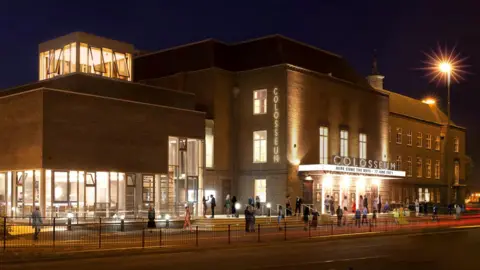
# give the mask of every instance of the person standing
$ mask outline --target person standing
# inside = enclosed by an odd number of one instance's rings
[[[324,201],[325,213],[328,213],[326,214],[330,213],[330,196],[328,195],[326,195],[326,197]]]
[[[187,227],[192,231],[191,223],[190,218],[191,220],[191,215],[190,210],[188,205],[185,205],[185,216],[183,229],[186,229]]]
[[[282,228],[281,224],[283,217],[284,219],[284,214],[283,207],[280,205],[279,204],[278,213],[277,221],[278,225],[278,229],[279,231],[283,229]]]
[[[259,210],[261,207],[261,201],[259,196],[256,196],[255,201],[255,205],[257,210]]]
[[[330,209],[332,217],[334,215],[335,215],[334,200],[333,196],[331,196],[330,199]]]
[[[295,208],[295,216],[297,216],[297,212],[300,217],[301,211],[301,206],[302,202],[300,197],[298,196],[296,197]]]
[[[355,226],[359,227],[360,229],[360,225],[361,213],[360,209],[357,208],[355,211]]]
[[[456,220],[460,220],[461,212],[462,210],[460,205],[458,204],[456,204]]]
[[[147,228],[154,229],[152,228],[156,228],[155,219],[155,211],[152,206],[150,206],[148,212],[148,219]]]
[[[213,194],[210,195],[211,209],[211,218],[214,218],[216,204],[216,200],[214,196],[213,195]]]
[[[304,227],[305,232],[308,228],[309,222],[309,208],[308,206],[304,206],[304,207],[303,215]]]
[[[236,214],[236,209],[235,205],[237,201],[236,196],[233,196],[231,202],[232,206],[231,204],[231,209],[232,217],[234,216],[238,216]]]
[[[368,214],[368,200],[366,195],[365,194],[363,202],[363,206],[367,211]]]
[[[356,206],[355,198],[352,198],[352,213],[354,213],[355,215],[357,207]]]
[[[38,237],[41,230],[41,226],[43,225],[43,222],[40,211],[38,206],[36,206],[34,211],[32,214],[32,226],[34,230],[34,236],[33,238],[35,241],[38,240]]]
[[[339,205],[336,211],[337,217],[337,226],[339,226],[340,227],[342,222],[343,216],[343,211]]]
[[[285,203],[286,207],[285,212],[286,210],[286,214],[287,218],[289,216],[291,216],[291,207],[290,196],[288,195],[287,194]]]
[[[381,197],[379,194],[378,201],[378,213],[381,213],[382,212],[382,208]]]
[[[207,201],[208,201],[206,197],[204,195],[202,200],[203,206],[203,217],[206,218],[207,208],[208,208],[207,205]]]
[[[227,217],[230,217],[231,205],[230,194],[227,194],[225,201],[225,209]]]
[[[367,207],[365,207],[363,208],[362,221],[362,226],[365,222],[368,226],[368,221],[367,216],[368,212]]]
[[[345,214],[347,214],[348,210],[348,197],[345,195],[342,202],[342,207]]]
[[[424,215],[427,216],[428,216],[428,206],[426,200],[424,203]]]
[[[420,205],[418,199],[416,199],[415,202],[415,207],[416,215],[418,218],[420,210]]]
[[[319,214],[317,209],[313,209],[312,212],[312,220],[310,225],[316,230],[318,225],[318,218]]]
[[[376,226],[377,222],[377,210],[376,208],[373,212],[372,221],[372,225]]]

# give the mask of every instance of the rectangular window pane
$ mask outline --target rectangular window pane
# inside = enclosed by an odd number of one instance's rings
[[[77,57],[76,50],[76,43],[71,43],[71,47],[70,56],[71,54],[70,62],[71,60],[70,68],[70,72],[76,72],[76,55]]]
[[[96,201],[97,205],[99,203],[103,204],[109,203],[109,174],[108,172],[97,172],[96,175],[96,192],[97,190],[96,197]],[[104,206],[98,206],[102,208],[105,206],[103,205]]]
[[[319,143],[320,151],[319,160],[320,164],[328,164],[328,127],[320,127],[319,134],[320,132]]]
[[[460,138],[456,137],[454,139],[454,152],[458,153],[459,151],[459,139]]]
[[[398,144],[402,144],[402,128],[397,128],[396,131],[396,143]]]
[[[362,159],[366,159],[367,157],[367,135],[362,133],[361,133],[359,137],[359,157]]]
[[[440,149],[440,136],[436,136],[435,143],[435,150],[439,151]]]
[[[344,130],[341,130],[340,135],[340,155],[344,157],[347,157],[348,155],[348,131]]]
[[[214,160],[213,161],[214,155],[213,157],[214,151],[214,141],[213,128],[211,127],[206,127],[205,134],[205,156],[206,154],[205,166],[208,168],[212,168]]]
[[[89,54],[88,45],[83,43],[81,43],[80,46],[80,71],[84,73],[93,73],[93,69],[90,64],[91,60],[89,62]]]
[[[421,132],[418,132],[417,135],[417,147],[422,147],[423,143],[423,136]]]
[[[69,180],[70,180],[69,184],[70,188],[69,195],[69,201],[71,202],[75,202],[75,204],[78,200],[78,196],[77,194],[78,188],[77,190],[78,184],[78,172],[76,171],[70,171],[69,174]]]
[[[104,63],[102,52],[100,48],[90,47],[89,50],[89,65],[92,66],[93,66],[93,71],[98,74],[105,73],[106,71],[106,69]]]
[[[265,114],[267,111],[267,89],[263,89],[259,90],[255,90],[253,93],[254,107],[254,114]]]
[[[401,170],[402,168],[402,158],[401,156],[397,156],[396,161],[396,170]]]
[[[411,177],[412,175],[412,157],[409,156],[407,159],[407,172],[406,172],[408,177]]]
[[[266,179],[256,179],[255,182],[255,197],[259,196],[258,197],[260,198],[260,202],[266,202],[267,195],[266,192]]]
[[[422,177],[422,172],[423,168],[422,159],[419,157],[417,157],[417,177],[420,178]]]
[[[199,162],[199,147],[198,140],[194,139],[188,139],[187,144],[187,175],[190,176],[198,176]]]
[[[79,209],[84,209],[82,208],[85,204],[85,173],[84,171],[80,171],[78,176],[79,186],[79,193],[78,191],[79,197],[78,199],[79,203],[79,207],[82,207]]]
[[[33,205],[33,190],[34,186],[33,179],[33,171],[25,171],[24,174],[24,200],[25,204],[29,205]]]
[[[54,171],[54,177],[53,175],[54,185],[54,201],[57,202],[68,202],[68,173],[66,172],[62,172]]]
[[[435,165],[435,179],[440,179],[440,160],[436,160]]]
[[[7,182],[6,177],[6,173],[0,173],[0,213],[5,213],[6,211],[6,209],[5,208],[7,199],[6,198],[6,184]]]
[[[265,163],[267,160],[266,150],[267,136],[267,131],[256,131],[254,132],[253,133],[253,142],[254,140],[253,150],[254,154],[253,159],[254,163]]]
[[[454,179],[455,183],[453,183],[457,185],[459,184],[460,176],[460,165],[458,161],[455,161],[454,166]]]
[[[154,202],[154,176],[152,175],[143,175],[143,196],[142,196],[144,204],[145,203],[150,203]]]
[[[426,147],[427,149],[431,149],[431,147],[432,139],[431,134],[426,134]]]
[[[115,52],[114,55],[115,66],[114,73],[114,77],[124,79],[130,77],[129,67],[128,63],[129,59],[129,54],[127,54]]]
[[[178,165],[178,151],[179,151],[178,147],[179,145],[178,138],[174,137],[169,137],[169,165]]]
[[[113,63],[113,54],[112,50],[106,48],[102,48],[102,54],[105,68],[105,72],[103,75],[107,77],[112,77]]]
[[[408,146],[412,146],[412,139],[413,141],[412,136],[412,131],[408,131],[407,134],[407,144]]]
[[[118,173],[114,172],[111,172],[110,175],[110,207],[114,209],[116,208],[118,202],[118,198],[117,194],[118,190]]]
[[[431,159],[427,159],[426,162],[426,178],[431,178]]]

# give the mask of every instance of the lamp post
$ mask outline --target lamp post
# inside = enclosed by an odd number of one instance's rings
[[[447,93],[447,122],[445,131],[444,152],[444,174],[447,180],[447,185],[448,185],[447,189],[448,203],[451,199],[451,191],[452,187],[451,182],[451,178],[449,173],[450,171],[449,156],[448,154],[450,149],[449,142],[449,133],[451,118],[451,75],[452,67],[451,63],[446,61],[442,61],[444,62],[440,62],[438,67],[440,72],[444,73],[446,75]]]

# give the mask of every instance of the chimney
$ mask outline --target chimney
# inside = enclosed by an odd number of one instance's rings
[[[372,70],[371,75],[367,76],[367,79],[369,83],[372,87],[376,89],[383,90],[383,80],[385,77],[379,73],[377,63],[376,50],[374,50],[372,65]]]

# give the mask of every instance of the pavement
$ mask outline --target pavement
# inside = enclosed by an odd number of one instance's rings
[[[253,244],[248,246],[216,248],[200,248],[183,252],[169,253],[154,252],[125,254],[111,257],[67,258],[63,260],[27,262],[13,264],[5,263],[0,265],[0,270],[20,269],[24,270],[33,269],[67,269],[71,270],[82,269],[94,270],[99,269],[168,269],[174,266],[176,270],[191,269],[227,269],[232,270],[279,269],[283,270],[308,268],[321,269],[350,269],[354,270],[363,269],[373,270],[380,269],[400,269],[405,270],[424,269],[454,269],[459,270],[478,269],[477,255],[480,242],[480,229],[476,226],[459,226],[440,231],[412,233],[408,234],[383,236],[374,234],[364,238],[346,238],[342,239],[334,238],[324,241],[298,241],[274,243]]]

